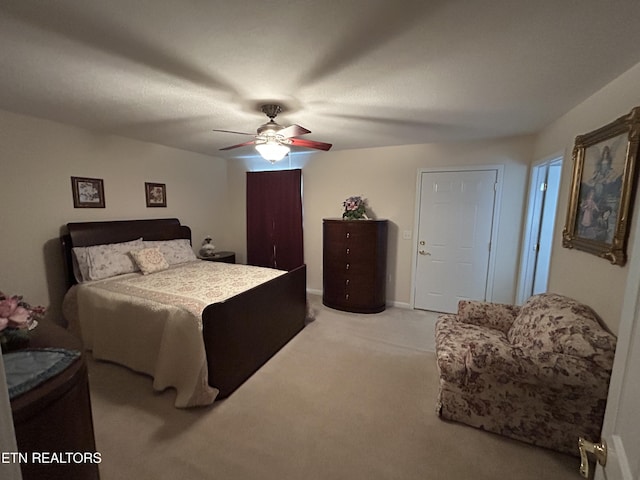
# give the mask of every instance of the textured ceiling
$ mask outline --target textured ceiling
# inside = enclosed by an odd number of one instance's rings
[[[210,131],[219,128],[253,133],[266,119],[258,105],[272,100],[282,104],[286,110],[275,119],[284,126],[297,122],[313,132],[303,138],[333,143],[334,150],[407,144],[456,141],[531,133],[544,127],[640,61],[640,2],[636,0],[421,0],[417,1],[361,0],[223,0],[1,0],[0,5],[0,108],[92,129],[202,153],[228,157],[255,153],[250,146],[219,153],[218,148],[246,141],[246,136]]]

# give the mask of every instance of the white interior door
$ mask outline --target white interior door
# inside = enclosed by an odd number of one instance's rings
[[[422,172],[420,182],[416,267],[414,302],[415,308],[441,312],[456,312],[459,299],[486,300],[492,228],[498,170],[474,170],[470,171],[450,171]]]
[[[539,249],[539,243],[542,213],[543,211],[548,165],[546,163],[532,167],[529,200],[529,207],[526,236],[523,245],[523,262],[521,283],[521,287],[518,296],[518,303],[523,304],[532,294]]]
[[[544,198],[538,243],[538,249],[533,280],[533,289],[531,294],[543,293],[547,291],[551,253],[559,190],[560,185],[561,163],[553,163],[548,166],[546,181],[546,190]]]
[[[521,268],[516,302],[522,305],[532,294],[546,292],[547,288],[555,222],[562,166],[562,159],[558,158],[532,167],[529,194],[527,220],[521,255]]]
[[[607,459],[605,467],[596,469],[596,479],[619,480],[637,480],[640,476],[640,417],[638,413],[640,404],[640,330],[640,254],[640,223],[636,223],[635,232],[631,234],[634,239],[630,251],[636,253],[630,256],[629,272],[625,291],[614,364],[610,385],[602,436],[607,445]],[[599,439],[587,439],[597,443]]]

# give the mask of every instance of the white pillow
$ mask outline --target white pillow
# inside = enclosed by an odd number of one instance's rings
[[[72,261],[74,276],[77,282],[80,283],[89,280],[89,268],[86,247],[74,247],[72,250]]]
[[[144,248],[157,247],[163,255],[169,265],[171,265],[198,260],[188,239],[177,239],[173,240],[153,241],[144,241]]]
[[[160,251],[158,247],[153,247],[129,252],[144,275],[159,271],[165,270],[170,267],[164,256]]]
[[[111,244],[99,245],[87,247],[86,246],[89,270],[88,274],[89,280],[98,280],[111,277],[122,274],[135,272],[139,269],[128,252],[144,248],[142,238],[133,241]]]

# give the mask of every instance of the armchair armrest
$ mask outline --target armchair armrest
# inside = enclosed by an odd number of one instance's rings
[[[457,314],[460,321],[471,324],[495,329],[507,333],[520,311],[521,306],[507,304],[469,300],[460,300],[458,304],[458,310]]]
[[[491,375],[501,383],[525,383],[544,386],[548,388],[561,389],[568,386],[580,387],[589,391],[591,395],[606,398],[610,376],[610,371],[602,368],[590,360],[565,354],[552,352],[539,352],[531,353],[517,347],[512,347],[507,341],[478,343],[470,344],[464,360],[467,377],[470,381],[481,375]]]
[[[608,391],[611,370],[603,368],[596,363],[586,358],[561,353],[549,352],[541,352],[531,357],[536,367],[536,375],[540,382],[560,388],[564,386],[578,386],[587,389],[591,395],[606,399]]]

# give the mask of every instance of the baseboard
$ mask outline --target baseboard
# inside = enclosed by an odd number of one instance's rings
[[[389,301],[387,301],[387,305],[390,306],[403,309],[413,309],[412,307],[409,303],[405,302]]]

